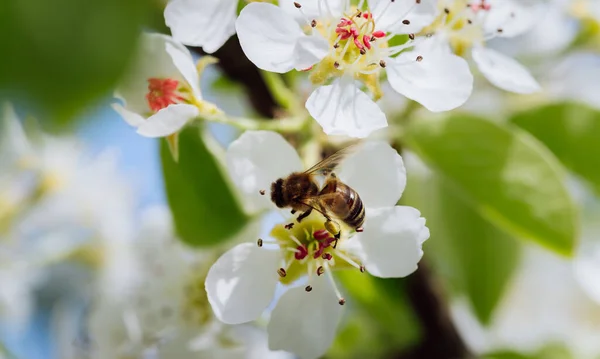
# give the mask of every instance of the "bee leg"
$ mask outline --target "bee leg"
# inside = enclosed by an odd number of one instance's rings
[[[301,214],[297,217],[297,222],[299,223],[305,218],[312,212],[312,208],[309,208],[309,209]]]
[[[333,248],[335,249],[341,236],[341,231],[339,232],[338,233],[334,235],[335,241],[334,245],[333,243]]]
[[[292,215],[296,213],[298,211],[294,209],[292,209],[291,212]]]

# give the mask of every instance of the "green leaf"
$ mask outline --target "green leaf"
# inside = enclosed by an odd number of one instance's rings
[[[41,118],[54,120],[53,125],[64,124],[72,119],[91,103],[111,94],[112,90],[127,66],[147,17],[151,1],[145,0],[52,0],[7,0],[0,3],[0,32],[4,34],[0,62],[0,90],[9,96],[30,103],[43,113]]]
[[[485,324],[489,324],[492,318],[493,311],[500,300],[518,263],[520,248],[516,239],[499,229],[483,218],[470,206],[456,194],[454,189],[444,184],[442,180],[437,180],[438,187],[437,206],[437,215],[430,219],[437,222],[433,236],[445,242],[445,248],[451,251],[443,253],[444,257],[452,256],[457,266],[458,281],[457,285],[466,295],[478,319]]]
[[[201,136],[197,128],[187,128],[179,135],[179,163],[174,161],[166,140],[161,140],[161,155],[167,198],[174,218],[176,230],[182,241],[194,246],[204,246],[213,245],[227,239],[242,229],[249,219],[242,210],[230,186],[229,181],[217,160]]]
[[[572,255],[577,235],[576,223],[577,219],[576,210],[565,185],[565,171],[550,151],[529,134],[514,128],[490,122],[480,118],[468,116],[454,116],[445,118],[432,118],[413,121],[407,130],[407,140],[412,149],[450,184],[465,201],[475,208],[478,213],[488,220],[516,236],[532,240],[563,255]]]
[[[599,195],[600,193],[600,112],[582,104],[564,103],[550,105],[517,114],[510,120],[515,124],[526,130],[546,145],[560,160],[565,166],[591,183]]]

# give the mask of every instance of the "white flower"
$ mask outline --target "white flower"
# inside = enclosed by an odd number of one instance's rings
[[[476,1],[460,0],[438,0],[438,18],[421,32],[432,37],[417,47],[433,48],[437,48],[441,51],[451,51],[464,57],[470,49],[472,58],[481,73],[494,85],[505,90],[518,93],[531,93],[540,90],[539,85],[526,68],[513,59],[497,51],[486,46],[486,42],[496,37],[510,38],[521,34],[533,26],[535,19],[534,11],[515,0],[480,0]]]
[[[281,73],[293,70],[310,70],[311,83],[319,86],[306,101],[306,108],[327,134],[366,137],[373,131],[388,126],[385,114],[373,103],[382,95],[378,79],[384,70],[388,70],[388,80],[394,89],[409,98],[416,100],[432,111],[445,111],[459,106],[466,101],[472,90],[472,77],[466,64],[455,55],[439,51],[409,51],[417,43],[411,39],[399,46],[389,46],[388,40],[399,34],[409,34],[414,40],[414,34],[433,19],[435,9],[426,2],[410,0],[379,0],[361,1],[358,7],[352,6],[348,0],[308,0],[304,1],[280,1],[279,7],[269,3],[251,3],[243,9],[236,23],[236,27],[240,43],[246,55],[255,65],[264,70]],[[359,88],[365,86],[372,94],[373,100]]]
[[[242,328],[227,326],[215,320],[209,307],[204,286],[204,280],[211,256],[209,252],[193,251],[185,247],[174,237],[170,215],[168,208],[158,207],[145,210],[142,220],[142,227],[136,241],[124,243],[107,242],[107,261],[102,269],[101,286],[93,304],[89,324],[92,358],[111,358],[115,359],[137,357],[152,353],[158,358],[254,358],[259,359],[290,358],[287,353],[267,351],[265,332],[249,326]],[[111,254],[119,254],[118,258]]]
[[[187,48],[170,37],[165,35],[147,33],[142,36],[141,42],[136,61],[127,74],[126,78],[117,87],[115,96],[123,100],[123,105],[114,104],[113,108],[131,125],[137,128],[139,134],[146,137],[167,137],[176,158],[177,138],[177,133],[189,122],[205,114],[213,114],[219,111],[213,105],[202,100],[199,84],[199,73]]]
[[[554,99],[576,101],[582,102],[592,107],[600,108],[600,85],[597,80],[600,76],[600,56],[594,53],[588,52],[576,52],[562,58],[555,64],[551,68],[546,74],[546,78],[543,80],[548,94]]]
[[[227,40],[231,36],[235,33],[235,23],[237,10],[238,0],[172,0],[167,5],[164,12],[166,24],[171,30],[174,39],[186,45],[202,47],[205,52],[212,53],[219,49]]]
[[[592,268],[577,268],[581,258],[575,258],[575,264],[538,248],[531,247],[526,249],[519,269],[495,312],[489,327],[483,328],[477,321],[465,302],[457,302],[453,307],[453,316],[460,332],[471,348],[478,354],[501,350],[515,350],[524,354],[533,354],[550,344],[560,344],[566,346],[576,359],[596,359],[600,353],[600,342],[597,337],[600,330],[600,303],[595,296],[585,292],[586,286],[582,286],[578,280],[585,271],[587,281],[593,278],[588,275],[594,273]],[[593,284],[597,290],[600,284],[596,278],[586,284]],[[585,262],[584,267],[593,263]]]
[[[430,236],[425,221],[415,208],[395,205],[404,190],[406,175],[401,157],[385,142],[368,142],[358,151],[346,158],[336,171],[337,177],[358,192],[367,210],[363,233],[355,233],[343,227],[341,238],[336,242],[324,227],[325,217],[315,212],[298,224],[293,217],[273,228],[270,235],[276,241],[263,241],[239,244],[221,256],[211,268],[206,279],[206,288],[211,306],[216,316],[224,322],[234,324],[247,322],[258,318],[272,300],[278,282],[287,285],[295,284],[298,279],[308,277],[306,286],[289,288],[279,300],[273,311],[268,325],[269,347],[293,352],[304,358],[316,358],[323,354],[332,343],[345,301],[336,286],[332,274],[334,270],[353,267],[379,277],[402,277],[414,272],[422,255],[421,245]],[[304,170],[301,161],[293,148],[278,134],[266,131],[248,131],[231,144],[227,152],[227,164],[230,175],[253,211],[272,210],[276,208],[267,196],[262,196],[259,191],[270,188],[272,182],[291,173]],[[283,225],[293,222],[292,228]]]

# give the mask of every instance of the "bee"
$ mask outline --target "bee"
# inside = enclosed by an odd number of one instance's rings
[[[362,232],[365,218],[365,211],[363,203],[358,193],[338,178],[333,171],[347,155],[355,150],[357,146],[351,146],[337,152],[321,161],[304,172],[294,172],[284,178],[280,178],[271,184],[270,194],[272,202],[279,208],[292,208],[291,213],[301,212],[296,221],[300,222],[314,211],[320,212],[326,218],[325,227],[336,239],[335,247],[341,234],[341,228],[336,220],[341,221],[358,232]],[[322,188],[318,180],[318,176],[324,176]],[[293,223],[286,225],[287,229],[292,227]]]

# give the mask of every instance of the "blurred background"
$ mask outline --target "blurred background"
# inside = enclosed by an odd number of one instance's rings
[[[600,358],[600,10],[600,0],[528,1],[541,9],[534,28],[518,38],[493,40],[491,45],[519,59],[541,84],[542,92],[531,95],[510,94],[492,86],[477,73],[473,96],[461,109],[434,115],[389,90],[381,101],[394,132],[391,142],[403,155],[409,178],[402,202],[420,209],[432,229],[419,270],[408,278],[384,280],[342,272],[338,277],[350,302],[328,358],[483,358],[509,359]],[[103,306],[105,298],[147,293],[129,283],[152,283],[151,300],[173,301],[173,288],[158,286],[148,266],[165,243],[179,243],[184,254],[198,257],[185,267],[163,262],[185,273],[197,270],[197,262],[207,263],[232,242],[246,240],[243,229],[233,238],[202,239],[175,231],[172,224],[188,223],[200,233],[213,218],[199,219],[170,200],[178,190],[216,188],[233,193],[222,173],[219,162],[226,145],[240,134],[233,126],[204,124],[213,144],[197,145],[197,175],[182,188],[164,178],[167,170],[165,143],[138,135],[110,106],[115,86],[130,67],[141,31],[168,33],[162,13],[166,2],[158,0],[8,0],[0,3],[0,31],[3,47],[0,68],[0,359],[180,357],[141,349],[128,356],[114,352],[113,337],[121,336],[128,311]],[[202,96],[232,115],[276,118],[281,110],[273,90],[257,68],[245,58],[235,36],[213,55],[221,61],[202,74]],[[309,93],[301,74],[287,74],[281,78],[303,100]],[[205,190],[189,198],[211,208],[220,196]],[[234,226],[268,228],[270,224],[240,217]],[[203,56],[202,49],[190,48],[195,59]],[[155,324],[148,318],[145,330]],[[404,121],[410,109],[411,123]]]

